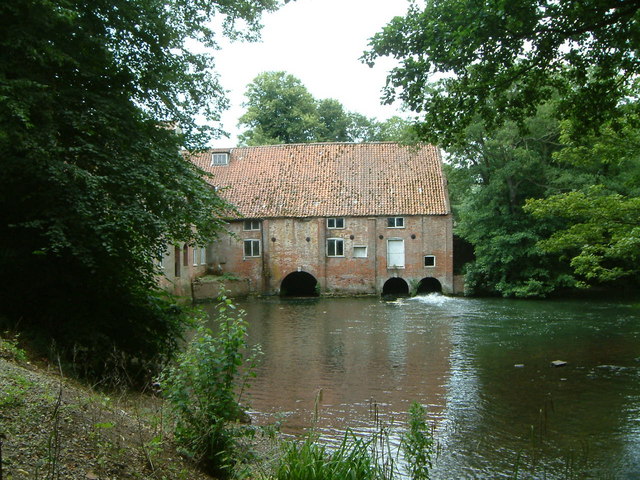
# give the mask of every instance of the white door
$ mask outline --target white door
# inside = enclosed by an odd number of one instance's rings
[[[396,268],[405,266],[404,240],[400,239],[389,239],[387,249],[387,268]]]

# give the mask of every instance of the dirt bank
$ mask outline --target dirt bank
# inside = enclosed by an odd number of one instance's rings
[[[13,359],[0,358],[0,434],[2,441],[2,480],[35,479],[113,480],[118,479],[210,479],[177,453],[170,434],[162,401],[149,395],[104,394],[63,376],[55,369],[46,365],[36,366],[23,361],[18,363]]]

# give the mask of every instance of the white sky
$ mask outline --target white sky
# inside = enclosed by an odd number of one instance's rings
[[[262,40],[258,43],[224,43],[221,51],[215,52],[216,62],[215,69],[220,74],[222,86],[227,89],[231,107],[222,117],[222,128],[231,134],[231,138],[215,140],[212,145],[219,147],[236,147],[238,133],[237,122],[246,109],[241,105],[245,100],[244,93],[248,84],[260,73],[267,71],[284,71],[298,77],[316,99],[333,98],[341,102],[347,110],[383,120],[401,113],[398,106],[382,106],[380,99],[387,72],[393,65],[389,59],[380,59],[372,69],[358,60],[367,47],[368,39],[380,30],[395,16],[404,15],[409,5],[408,0],[294,0],[275,12],[263,16]]]

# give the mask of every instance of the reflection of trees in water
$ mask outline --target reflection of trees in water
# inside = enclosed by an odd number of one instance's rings
[[[380,421],[392,421],[400,427],[411,402],[416,400],[428,406],[429,418],[437,424],[436,436],[441,448],[432,478],[492,478],[511,473],[519,453],[529,475],[537,476],[545,467],[549,478],[559,478],[557,469],[572,451],[578,455],[581,441],[588,441],[596,478],[638,472],[640,466],[631,453],[640,451],[640,430],[635,399],[640,398],[640,362],[640,319],[633,307],[581,302],[518,301],[491,299],[465,299],[434,295],[387,302],[374,298],[316,299],[263,299],[244,302],[241,306],[248,311],[250,343],[261,343],[265,354],[251,391],[254,395],[253,408],[259,412],[287,412],[283,431],[299,433],[311,425],[315,394],[321,387],[323,391],[318,428],[321,434],[338,440],[347,426],[363,434],[372,429],[372,404]],[[530,469],[531,425],[536,439],[537,467]],[[559,358],[570,362],[565,368],[551,368],[548,363]],[[539,423],[542,408],[545,424]]]

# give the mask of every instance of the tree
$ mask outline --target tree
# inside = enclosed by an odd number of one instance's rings
[[[292,75],[281,72],[265,72],[257,76],[248,87],[246,94],[247,100],[245,104],[247,111],[239,118],[239,125],[245,125],[250,128],[240,136],[240,143],[250,145],[257,145],[287,143],[302,143],[314,141],[316,136],[315,132],[319,127],[320,123],[315,100],[300,80]]]
[[[0,291],[0,313],[8,323],[39,332],[43,340],[54,339],[61,350],[75,354],[79,364],[94,372],[104,371],[124,357],[145,368],[175,346],[182,325],[175,309],[156,293],[157,262],[169,242],[203,242],[214,235],[221,222],[215,218],[226,206],[205,183],[202,173],[180,154],[181,148],[199,146],[217,130],[197,125],[196,116],[215,121],[226,102],[212,70],[210,53],[192,53],[186,40],[195,39],[207,47],[215,47],[216,33],[208,22],[221,16],[220,29],[227,35],[246,39],[257,36],[261,11],[275,8],[276,1],[205,2],[194,0],[105,1],[83,2],[76,0],[17,0],[0,5],[0,154],[3,160],[0,183],[0,271],[12,274]]]
[[[449,151],[447,166],[452,205],[456,219],[456,233],[474,246],[475,260],[466,266],[466,289],[472,293],[518,297],[547,296],[557,289],[572,286],[575,282],[567,265],[556,255],[547,254],[537,245],[554,227],[557,222],[533,218],[522,210],[528,198],[541,198],[556,189],[564,171],[553,163],[552,154],[557,148],[559,129],[557,122],[548,115],[549,108],[542,108],[536,116],[526,122],[529,133],[524,136],[514,122],[489,134],[480,119],[465,130],[465,142]]]
[[[353,142],[396,142],[408,144],[418,143],[419,139],[414,135],[413,125],[411,121],[395,116],[383,121],[379,121],[374,118],[368,118],[358,113],[349,113],[348,138]]]
[[[288,143],[335,142],[411,141],[412,137],[411,124],[407,121],[395,116],[383,123],[360,114],[346,111],[341,103],[334,99],[326,99],[316,100],[309,92],[299,79],[285,72],[265,72],[257,76],[247,88],[245,106],[248,110],[240,117],[239,124],[249,128],[239,136],[240,143],[248,146]]]
[[[423,7],[414,2],[405,17],[397,17],[370,40],[370,48],[362,58],[372,64],[381,56],[394,56],[401,64],[390,72],[385,93],[386,102],[399,98],[422,117],[417,132],[424,138],[454,151],[475,146],[468,134],[479,122],[487,139],[498,140],[506,129],[516,128],[523,139],[531,134],[529,119],[537,117],[539,108],[552,108],[551,115],[563,125],[555,155],[544,162],[552,176],[543,179],[546,188],[526,193],[532,197],[523,211],[524,198],[518,195],[518,218],[506,218],[502,225],[510,231],[528,235],[538,265],[545,269],[565,258],[582,284],[613,281],[619,278],[637,278],[638,269],[628,263],[637,258],[637,228],[632,222],[621,228],[619,217],[627,218],[635,212],[639,191],[637,151],[639,92],[637,80],[640,69],[639,3],[610,0],[570,0],[559,2],[532,0],[520,2],[461,0],[432,0]],[[512,180],[527,171],[527,161],[520,159],[484,172],[454,170],[455,179],[469,175],[491,174],[490,182],[463,191],[461,205],[473,205],[473,199],[488,195],[476,205],[476,226],[465,234],[475,245],[477,261],[472,265],[466,280],[503,292],[523,270],[519,259],[498,269],[506,274],[506,283],[492,273],[497,261],[513,259],[506,248],[482,253],[504,235],[497,218],[491,215],[491,205],[502,203],[499,196],[513,193]],[[483,265],[482,258],[497,260],[484,264],[480,281],[474,281],[471,274]],[[517,159],[518,147],[510,145],[510,155]],[[542,290],[552,289],[555,281],[548,279]],[[530,171],[531,178],[541,181],[536,171]],[[491,191],[505,185],[506,191]]]
[[[338,100],[332,99],[324,99],[317,101],[316,107],[319,118],[319,125],[316,132],[314,141],[341,142],[347,142],[352,141],[349,132],[351,121],[350,115],[345,111],[343,106]]]
[[[543,251],[566,256],[583,284],[625,282],[633,286],[640,284],[640,134],[637,115],[630,114],[620,119],[604,124],[597,133],[582,138],[579,142],[571,140],[570,124],[565,125],[565,148],[557,153],[556,160],[572,167],[572,172],[579,170],[589,176],[590,181],[568,191],[554,194],[545,198],[528,201],[525,210],[543,221],[563,219],[563,224],[550,237],[539,243]]]
[[[380,56],[394,56],[401,64],[390,73],[385,94],[386,102],[400,97],[413,111],[424,113],[424,133],[430,141],[449,146],[479,114],[489,128],[499,127],[506,119],[520,124],[554,93],[560,97],[556,114],[561,117],[574,119],[581,132],[593,128],[618,115],[620,106],[631,98],[637,99],[636,78],[640,70],[640,59],[637,54],[640,47],[638,2],[622,2],[615,0],[569,0],[558,2],[531,0],[517,2],[465,0],[436,0],[427,2],[424,9],[414,2],[406,16],[394,18],[383,30],[372,38],[363,59],[371,64]]]

